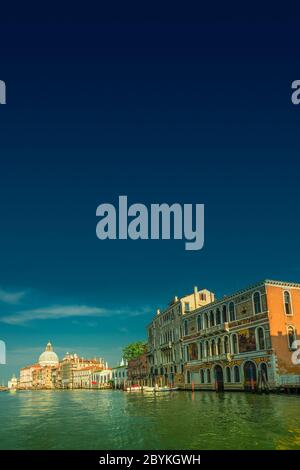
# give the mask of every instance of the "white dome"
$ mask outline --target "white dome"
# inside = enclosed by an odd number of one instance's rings
[[[53,350],[51,343],[49,342],[46,347],[45,351],[40,355],[39,360],[39,364],[42,366],[53,366],[58,364],[59,362],[58,356],[57,355]]]

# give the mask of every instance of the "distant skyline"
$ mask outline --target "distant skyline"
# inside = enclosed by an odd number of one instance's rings
[[[71,15],[61,7],[61,20],[51,14],[47,22],[37,18],[33,12],[4,14],[0,18],[1,78],[7,85],[7,105],[0,105],[0,336],[7,344],[8,366],[0,366],[0,383],[25,364],[36,361],[49,339],[60,358],[69,350],[88,357],[101,356],[112,365],[120,361],[123,345],[146,337],[146,327],[158,307],[163,308],[175,296],[192,292],[194,285],[212,290],[218,298],[266,278],[300,282],[299,234],[300,169],[299,152],[300,107],[291,103],[291,82],[300,78],[298,42],[299,28],[296,16],[261,10],[261,15],[203,11],[188,16],[177,10],[161,10],[159,16],[131,14],[123,17],[105,11],[91,18],[75,7]],[[121,194],[128,195],[129,203],[205,204],[205,241],[202,251],[184,251],[181,240],[128,240],[100,241],[96,236],[96,207],[103,202],[115,203]]]

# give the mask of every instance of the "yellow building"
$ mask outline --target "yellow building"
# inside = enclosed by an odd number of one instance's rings
[[[213,293],[205,289],[199,291],[196,286],[193,293],[179,298],[176,296],[169,304],[167,308],[162,311],[158,309],[156,314],[148,328],[148,352],[147,350],[148,363],[149,385],[160,384],[167,384],[171,383],[178,386],[184,386],[184,376],[183,372],[184,360],[181,342],[183,334],[182,329],[182,319],[191,312],[214,301],[215,297]]]

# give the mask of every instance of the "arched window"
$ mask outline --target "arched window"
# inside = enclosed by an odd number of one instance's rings
[[[214,338],[211,342],[211,348],[212,356],[215,356],[216,354],[216,346]]]
[[[255,314],[257,314],[261,313],[262,309],[261,308],[261,296],[260,292],[255,292],[253,296],[254,310]]]
[[[190,359],[189,351],[189,347],[187,345],[185,348],[185,353],[186,361],[189,361]]]
[[[293,326],[289,326],[288,329],[288,345],[290,349],[294,349],[293,346],[294,341],[296,341],[296,337],[295,328]]]
[[[257,348],[258,350],[262,350],[265,349],[265,340],[264,329],[263,327],[259,327],[257,330]]]
[[[221,322],[221,315],[220,310],[221,309],[217,308],[216,313],[216,323],[218,326]]]
[[[200,371],[200,382],[203,384],[205,382],[204,371],[202,368]]]
[[[197,318],[197,330],[200,331],[201,331],[202,327],[202,320],[201,315],[198,315]]]
[[[222,310],[222,322],[225,323],[227,322],[227,309],[226,305],[223,305]]]
[[[240,371],[238,366],[236,364],[234,367],[234,382],[236,383],[240,382]]]
[[[232,302],[230,302],[229,307],[229,317],[230,321],[235,321],[236,317],[235,319],[235,310],[234,303]]]
[[[231,372],[230,367],[226,367],[226,380],[229,384],[231,381]]]
[[[221,355],[222,353],[222,342],[220,337],[217,342],[217,355]]]
[[[204,327],[205,329],[208,328],[208,315],[206,312],[203,317],[204,319]]]
[[[237,336],[238,335],[234,334],[232,336],[232,350],[233,354],[238,354],[238,341]]]
[[[229,349],[229,340],[228,336],[225,336],[224,339],[224,353],[226,354],[230,352]]]
[[[210,356],[210,352],[209,343],[207,340],[205,344],[205,349],[206,357],[209,357]]]
[[[285,291],[284,294],[284,301],[285,313],[286,315],[290,315],[292,314],[291,303],[290,293],[287,291]]]
[[[207,369],[207,383],[211,383],[211,374],[210,369]]]
[[[188,334],[188,322],[186,319],[184,322],[184,336],[187,336]]]
[[[201,360],[203,357],[203,344],[201,341],[199,344],[199,357],[200,355],[199,359]]]
[[[214,326],[214,316],[213,311],[210,311],[210,326]]]

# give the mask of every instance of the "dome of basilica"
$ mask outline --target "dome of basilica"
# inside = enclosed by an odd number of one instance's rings
[[[53,350],[53,348],[50,342],[49,342],[46,347],[45,351],[41,354],[39,358],[39,362],[40,366],[53,366],[58,364],[59,362],[58,356],[57,355]]]

